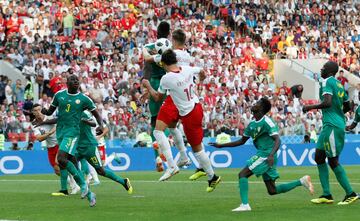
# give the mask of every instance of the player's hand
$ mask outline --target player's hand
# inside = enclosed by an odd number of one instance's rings
[[[308,106],[303,106],[303,110],[302,108],[303,113],[305,113],[309,111],[310,110],[312,109]]]
[[[148,89],[150,87],[150,83],[147,79],[143,79],[142,81],[142,85],[146,88]]]
[[[104,129],[102,125],[100,127],[99,125],[96,129],[96,135],[98,135],[102,134]]]
[[[347,131],[351,131],[352,130],[350,125],[348,126],[346,126],[345,130]]]
[[[222,148],[221,144],[215,143],[211,142],[213,143],[208,143],[208,145],[216,148]]]
[[[140,102],[144,104],[145,102],[146,104],[146,99],[147,101],[150,97],[150,95],[148,91],[144,92],[140,97]]]
[[[271,168],[272,167],[274,163],[274,156],[273,155],[269,155],[267,158],[268,164]]]

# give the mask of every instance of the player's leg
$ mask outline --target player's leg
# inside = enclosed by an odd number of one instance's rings
[[[106,160],[106,155],[105,146],[103,145],[99,146],[97,148],[99,152],[101,161],[102,163],[102,165],[104,165]]]
[[[47,149],[48,155],[48,159],[50,164],[53,168],[56,175],[60,176],[60,169],[56,161],[57,151],[58,153],[58,148],[56,145],[55,147],[49,148]]]
[[[95,186],[100,184],[101,183],[99,179],[98,174],[95,168],[90,164],[88,166],[90,175],[93,180],[92,186],[93,185]]]
[[[105,160],[105,163],[102,165],[105,167],[114,160],[118,163],[120,164],[121,162],[120,158],[119,158],[115,152],[113,152],[113,153],[107,156]]]
[[[176,165],[179,167],[188,166],[192,163],[187,155],[183,137],[180,131],[176,126],[177,126],[177,121],[170,124],[169,125],[169,129],[170,133],[173,137],[175,145],[175,146],[178,150],[180,155],[180,158]]]
[[[252,175],[253,175],[252,171],[247,167],[246,166],[243,170],[242,169],[238,175],[239,179],[239,190],[241,202],[240,206],[232,210],[232,211],[236,212],[249,211],[251,210],[248,199],[248,178]]]
[[[95,147],[93,152],[94,153],[87,156],[87,160],[94,169],[95,167],[96,172],[100,175],[108,178],[116,182],[121,184],[128,192],[130,195],[133,191],[133,189],[132,187],[129,179],[127,178],[123,179],[123,178],[115,174],[115,173],[108,169],[106,169],[102,166],[100,156],[98,151]]]
[[[314,190],[313,185],[311,181],[310,176],[307,175],[297,180],[290,182],[278,185],[275,184],[275,181],[273,177],[267,173],[266,173],[264,174],[263,175],[263,179],[267,189],[269,195],[274,195],[288,192],[294,189],[299,186],[303,186],[313,194]]]

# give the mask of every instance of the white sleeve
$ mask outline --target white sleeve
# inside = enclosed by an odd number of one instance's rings
[[[198,67],[191,67],[192,75],[196,77],[198,80],[199,76],[200,71],[201,73],[202,68]]]
[[[169,88],[165,85],[168,85],[166,84],[167,80],[165,79],[168,79],[164,76],[163,76],[160,81],[160,86],[159,84],[158,92],[162,94],[166,94],[166,92]]]

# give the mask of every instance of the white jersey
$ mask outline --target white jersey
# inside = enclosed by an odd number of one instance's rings
[[[35,136],[42,135],[50,131],[55,127],[56,127],[56,124],[51,124],[53,125],[42,125],[38,127],[35,128],[33,127],[34,132]],[[46,141],[46,147],[49,148],[53,147],[57,145],[56,133],[54,133],[48,137],[45,141]],[[54,118],[50,116],[45,116],[44,121],[50,120]]]
[[[194,90],[196,86],[194,83],[194,76],[200,73],[201,69],[197,67],[180,66],[181,71],[177,73],[173,72],[169,72],[164,75],[161,79],[160,84],[158,91],[163,94],[167,94],[165,93],[168,92],[177,108],[179,111],[180,116],[185,116],[190,113],[193,109],[196,103],[199,103],[199,99]]]
[[[175,52],[177,60],[177,65],[180,66],[190,66],[190,65],[195,63],[195,58],[190,55],[186,50],[182,49],[174,49],[173,51]],[[161,62],[161,55],[155,55],[154,60],[154,62],[158,63]]]

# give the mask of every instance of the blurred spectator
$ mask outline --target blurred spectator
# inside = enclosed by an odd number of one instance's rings
[[[227,129],[224,127],[221,128],[221,133],[216,136],[216,143],[222,144],[231,142],[231,136],[229,134],[225,133]]]

